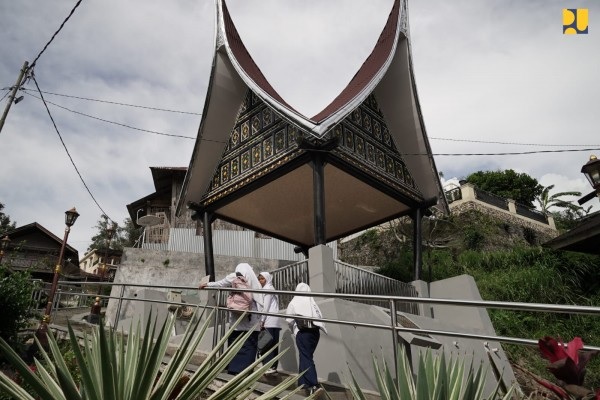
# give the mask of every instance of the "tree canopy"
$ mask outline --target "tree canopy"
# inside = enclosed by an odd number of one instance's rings
[[[570,201],[562,199],[562,197],[569,196],[581,196],[581,192],[575,191],[561,192],[550,195],[550,191],[554,188],[555,185],[551,185],[547,187],[544,187],[540,195],[536,197],[536,201],[537,201],[539,205],[541,210],[544,214],[548,214],[550,212],[550,208],[555,208],[568,209],[574,212],[579,211],[582,207]]]
[[[539,184],[537,180],[525,173],[518,173],[511,169],[501,171],[478,171],[469,175],[466,179],[468,183],[470,183],[482,190],[502,197],[512,199],[521,204],[528,206],[533,207],[533,203],[543,190],[543,186]]]
[[[141,234],[142,227],[136,227],[133,223],[130,218],[126,218],[123,222],[123,226],[119,226],[117,223],[109,221],[108,217],[101,216],[96,225],[97,232],[91,239],[91,243],[88,248],[87,251],[94,249],[104,249],[109,248],[117,250],[121,250],[125,247],[133,247],[133,246]],[[108,239],[107,230],[111,226],[116,229],[109,243]]]
[[[10,217],[3,212],[4,207],[5,207],[3,203],[0,203],[0,235],[1,235],[8,231],[15,229],[16,225],[16,222],[11,222]]]

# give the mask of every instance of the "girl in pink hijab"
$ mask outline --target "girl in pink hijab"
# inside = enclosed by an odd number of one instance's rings
[[[252,364],[256,359],[259,328],[259,315],[255,314],[249,314],[249,318],[245,318],[237,326],[228,339],[228,345],[231,345],[236,338],[251,330],[253,331],[235,357],[232,359],[227,368],[228,373],[234,375],[238,374]],[[237,276],[243,277],[249,285],[251,289],[261,289],[260,284],[251,266],[246,263],[241,263],[236,266],[235,271],[219,281],[209,282],[200,286],[199,289],[207,287],[232,287],[233,282]],[[252,293],[253,300],[251,310],[256,312],[263,303],[263,295],[259,293]],[[234,323],[239,316],[229,312],[229,321],[230,325]]]

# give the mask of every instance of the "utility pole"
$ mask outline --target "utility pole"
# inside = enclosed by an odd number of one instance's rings
[[[8,98],[8,101],[6,107],[2,116],[0,119],[0,132],[1,132],[6,119],[8,113],[14,101],[17,92],[20,87],[28,69],[29,63],[25,61],[19,75],[18,79],[11,92]]]

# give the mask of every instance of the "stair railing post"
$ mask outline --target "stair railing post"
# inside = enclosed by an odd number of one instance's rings
[[[122,305],[122,303],[124,295],[125,285],[121,283],[121,287],[117,309],[115,314],[115,318],[113,326],[113,330],[116,330],[119,318]]]
[[[390,299],[390,305],[391,327],[393,343],[393,348],[394,366],[395,376],[398,376],[398,371],[399,367],[398,364],[398,347],[399,343],[398,338],[398,334],[396,329],[397,325],[397,321],[396,302],[394,299]]]

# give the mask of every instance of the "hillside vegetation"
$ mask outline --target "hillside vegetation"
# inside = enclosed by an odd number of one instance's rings
[[[476,211],[446,220],[427,221],[424,227],[423,280],[434,281],[467,273],[475,278],[483,300],[596,306],[600,304],[600,257],[570,252],[555,251],[539,246],[542,241],[537,232],[516,226],[512,226]],[[345,244],[341,250],[341,259],[352,264],[377,266],[376,272],[407,282],[412,280],[412,254],[410,220],[389,225],[389,229],[370,231],[351,242]],[[537,339],[546,336],[560,337],[566,342],[579,335],[587,345],[600,346],[600,318],[591,316],[533,312],[519,312],[504,310],[490,310],[490,316],[498,335],[532,339]],[[546,361],[539,357],[537,348],[513,345],[503,345],[511,361],[550,379],[545,370]],[[586,381],[587,386],[600,387],[600,357],[596,357],[589,365]]]

